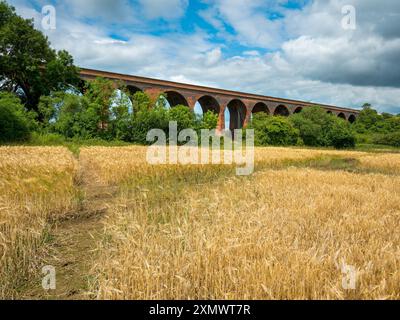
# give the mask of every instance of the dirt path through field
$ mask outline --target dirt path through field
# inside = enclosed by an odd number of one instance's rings
[[[38,275],[37,279],[28,285],[21,294],[26,299],[69,299],[73,300],[84,299],[91,299],[95,298],[94,293],[89,292],[90,282],[95,280],[90,277],[90,271],[95,262],[97,253],[97,242],[100,241],[103,233],[103,227],[102,220],[118,190],[118,187],[106,187],[102,186],[98,183],[95,175],[90,168],[80,161],[79,176],[77,180],[82,192],[83,198],[78,210],[63,218],[54,222],[49,236],[50,240],[43,255],[44,257],[39,267],[44,266],[53,266],[56,271],[56,290],[45,291],[42,287],[41,282],[43,275]]]

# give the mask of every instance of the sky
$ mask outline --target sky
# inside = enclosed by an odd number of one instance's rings
[[[378,111],[400,114],[400,0],[394,0],[160,0],[7,0],[16,8],[17,13],[27,18],[34,18],[36,27],[48,36],[52,46],[58,50],[65,49],[73,55],[76,65],[82,67],[241,91],[272,96],[331,104],[344,107],[359,108],[365,103],[371,103]],[[55,9],[55,29],[43,28],[42,20],[48,15],[41,12],[45,5],[52,5]]]

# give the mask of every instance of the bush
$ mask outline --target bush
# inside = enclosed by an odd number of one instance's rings
[[[152,109],[143,110],[136,112],[132,120],[132,124],[130,132],[129,140],[136,143],[148,145],[149,143],[146,138],[149,131],[153,129],[160,129],[165,132],[169,132],[169,123],[168,110],[163,107],[157,107],[157,106]]]
[[[196,128],[197,124],[196,123],[196,119],[194,113],[186,106],[182,105],[178,105],[168,110],[168,117],[169,121],[176,121],[178,124],[178,132],[189,128]]]
[[[29,139],[32,131],[36,126],[34,119],[35,114],[28,112],[26,112],[19,99],[19,98],[12,94],[8,93],[0,93],[0,142],[16,142],[25,141]]]
[[[53,133],[45,133],[33,132],[29,141],[30,145],[51,146],[60,145],[64,144],[66,140],[65,137],[59,134]]]
[[[132,116],[133,118],[131,103],[127,94],[122,91],[115,94],[112,100],[110,111],[110,118],[108,121],[109,125],[107,129],[109,137],[109,140],[115,139],[123,141],[129,141],[129,131],[131,127],[132,123]]]
[[[356,138],[352,131],[349,123],[331,114],[326,113],[325,109],[318,107],[304,109],[301,113],[292,115],[290,120],[299,131],[302,139],[307,146],[324,147],[332,146],[336,148],[351,148],[355,146]]]
[[[370,105],[366,104],[363,109],[359,114],[357,120],[353,125],[354,129],[357,133],[361,133],[376,132],[385,133],[390,128],[382,115],[381,117],[376,110],[372,109]]]
[[[299,131],[293,127],[292,123],[286,118],[282,117],[271,117],[263,113],[259,113],[254,115],[252,123],[249,128],[255,130],[255,144],[260,146],[273,145],[286,146],[291,145],[295,145],[299,143]]]
[[[218,121],[219,115],[209,110],[198,120],[199,125],[199,129],[204,129],[213,130],[217,128]]]
[[[372,144],[373,142],[373,140],[371,136],[367,134],[361,134],[357,133],[355,134],[356,140],[356,144]]]
[[[99,125],[101,118],[97,111],[97,105],[88,103],[90,102],[86,98],[69,94],[66,94],[62,105],[60,111],[55,127],[56,132],[61,134],[68,138],[72,138],[77,137],[85,139],[89,139],[99,137]]]
[[[330,129],[328,137],[329,137],[329,145],[334,147],[337,149],[354,148],[356,144],[356,138],[354,134],[351,130],[348,123],[338,118],[334,118],[334,123]]]
[[[375,135],[373,138],[373,143],[383,145],[393,146],[396,147],[400,147],[400,132],[395,132],[393,133],[386,134],[382,135]]]

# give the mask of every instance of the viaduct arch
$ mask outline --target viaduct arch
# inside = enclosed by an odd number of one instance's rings
[[[279,98],[208,87],[194,85],[141,77],[90,69],[80,68],[80,76],[82,80],[92,80],[98,77],[102,77],[114,81],[124,83],[132,95],[138,91],[144,91],[152,98],[156,98],[162,93],[166,94],[167,100],[171,107],[178,105],[185,105],[193,111],[197,102],[201,105],[204,114],[209,110],[219,115],[218,127],[217,130],[232,129],[238,129],[246,126],[250,120],[253,114],[263,112],[270,115],[283,116],[290,116],[291,114],[298,113],[307,108],[314,105],[320,106],[330,113],[352,123],[355,122],[359,114],[358,110],[330,105],[321,104],[303,101]],[[229,111],[230,119],[229,128],[225,128],[225,113],[227,109]]]

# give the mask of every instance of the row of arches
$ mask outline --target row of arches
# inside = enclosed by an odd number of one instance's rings
[[[225,122],[225,128],[229,128],[231,130],[243,128],[246,122],[247,112],[246,105],[239,99],[232,99],[226,106],[224,114]],[[195,111],[204,114],[210,111],[220,115],[222,107],[216,98],[210,95],[205,95],[196,100],[195,106]],[[258,102],[253,106],[251,114],[262,112],[271,115],[288,117],[291,113],[289,108],[283,104],[276,107],[272,113],[266,103],[262,102]],[[164,92],[166,96],[167,104],[171,107],[179,105],[184,105],[190,107],[190,105],[184,95],[176,91],[168,90]],[[342,112],[336,116],[352,123],[356,121],[356,116],[352,114],[347,118],[345,114]],[[128,90],[133,94],[142,90],[136,87],[128,86]],[[294,114],[299,113],[304,109],[301,107],[297,107],[293,112]],[[331,111],[326,111],[331,114],[335,114]]]

